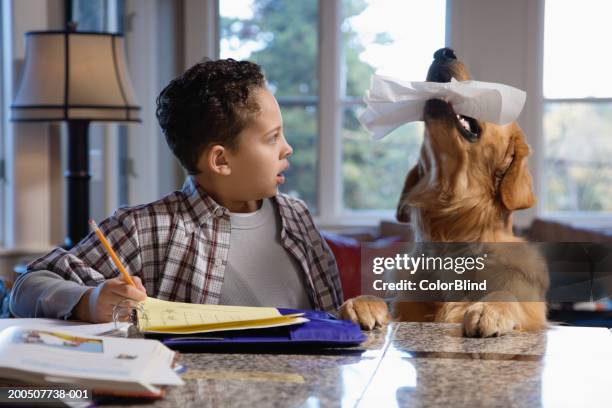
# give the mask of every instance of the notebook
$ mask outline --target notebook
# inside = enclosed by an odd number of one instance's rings
[[[292,315],[299,313],[309,321],[300,324],[258,329],[222,331],[211,333],[173,334],[146,333],[147,337],[159,339],[170,348],[185,352],[257,352],[281,352],[285,349],[292,351],[298,350],[303,351],[316,352],[332,348],[344,348],[357,346],[365,340],[366,336],[357,324],[345,320],[341,320],[326,312],[320,311],[301,311],[289,309],[277,309],[281,315]]]
[[[183,351],[211,351],[215,349],[234,350],[245,352],[251,350],[260,351],[278,350],[279,346],[292,348],[296,346],[314,348],[349,347],[358,345],[366,339],[359,326],[349,321],[341,320],[326,312],[263,307],[249,307],[183,303],[166,301],[153,298],[149,298],[138,306],[135,315],[136,324],[141,333],[146,337],[160,340],[170,348]]]
[[[281,314],[278,309],[269,307],[249,307],[183,303],[166,301],[153,298],[148,298],[137,307],[137,321],[140,331],[144,333],[173,334],[188,334],[235,330],[260,329],[300,324],[308,321],[302,312],[298,312],[287,314]]]

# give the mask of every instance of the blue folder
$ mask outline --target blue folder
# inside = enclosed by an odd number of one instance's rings
[[[278,308],[281,314],[303,313],[309,321],[305,323],[295,325],[260,329],[237,330],[197,334],[180,335],[145,333],[146,337],[156,338],[172,349],[183,351],[211,351],[220,350],[225,351],[233,349],[241,351],[253,350],[258,351],[264,351],[274,346],[275,350],[279,348],[294,348],[295,346],[311,348],[328,348],[357,346],[366,339],[359,326],[349,321],[341,320],[326,312],[320,311],[309,311]]]

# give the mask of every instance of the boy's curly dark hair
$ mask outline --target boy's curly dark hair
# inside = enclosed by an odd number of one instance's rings
[[[169,83],[158,96],[157,101],[156,116],[171,150],[189,174],[199,174],[197,164],[200,156],[210,145],[218,143],[230,149],[237,148],[237,137],[254,113],[258,112],[260,108],[253,96],[253,91],[265,86],[265,80],[259,65],[251,62],[226,59],[216,61],[205,59],[192,67]]]

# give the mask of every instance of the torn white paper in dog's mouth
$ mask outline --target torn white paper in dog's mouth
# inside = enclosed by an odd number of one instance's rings
[[[514,121],[520,113],[525,103],[526,93],[519,89],[504,84],[476,81],[459,81],[453,80],[447,83],[427,82],[409,82],[383,76],[373,75],[371,86],[364,99],[367,109],[359,116],[359,120],[372,134],[374,139],[380,139],[402,125],[410,122],[423,120],[423,110],[428,99],[442,99],[450,103],[457,114],[474,118],[479,120],[503,125]]]

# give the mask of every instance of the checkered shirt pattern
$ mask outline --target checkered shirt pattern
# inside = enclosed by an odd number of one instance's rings
[[[141,278],[149,296],[165,300],[206,304],[215,304],[219,301],[225,268],[227,264],[231,229],[229,210],[216,203],[197,183],[194,178],[188,177],[181,191],[176,191],[155,202],[138,206],[121,208],[98,225],[130,274]],[[300,263],[304,276],[304,282],[313,306],[320,310],[335,311],[341,304],[343,297],[336,261],[331,251],[315,226],[309,211],[302,201],[283,194],[277,194],[273,199],[283,221],[280,237],[281,245]],[[118,270],[94,233],[90,234],[68,252],[60,247],[27,265],[28,271],[49,270],[66,279],[90,286],[95,286],[107,279],[119,276]]]

